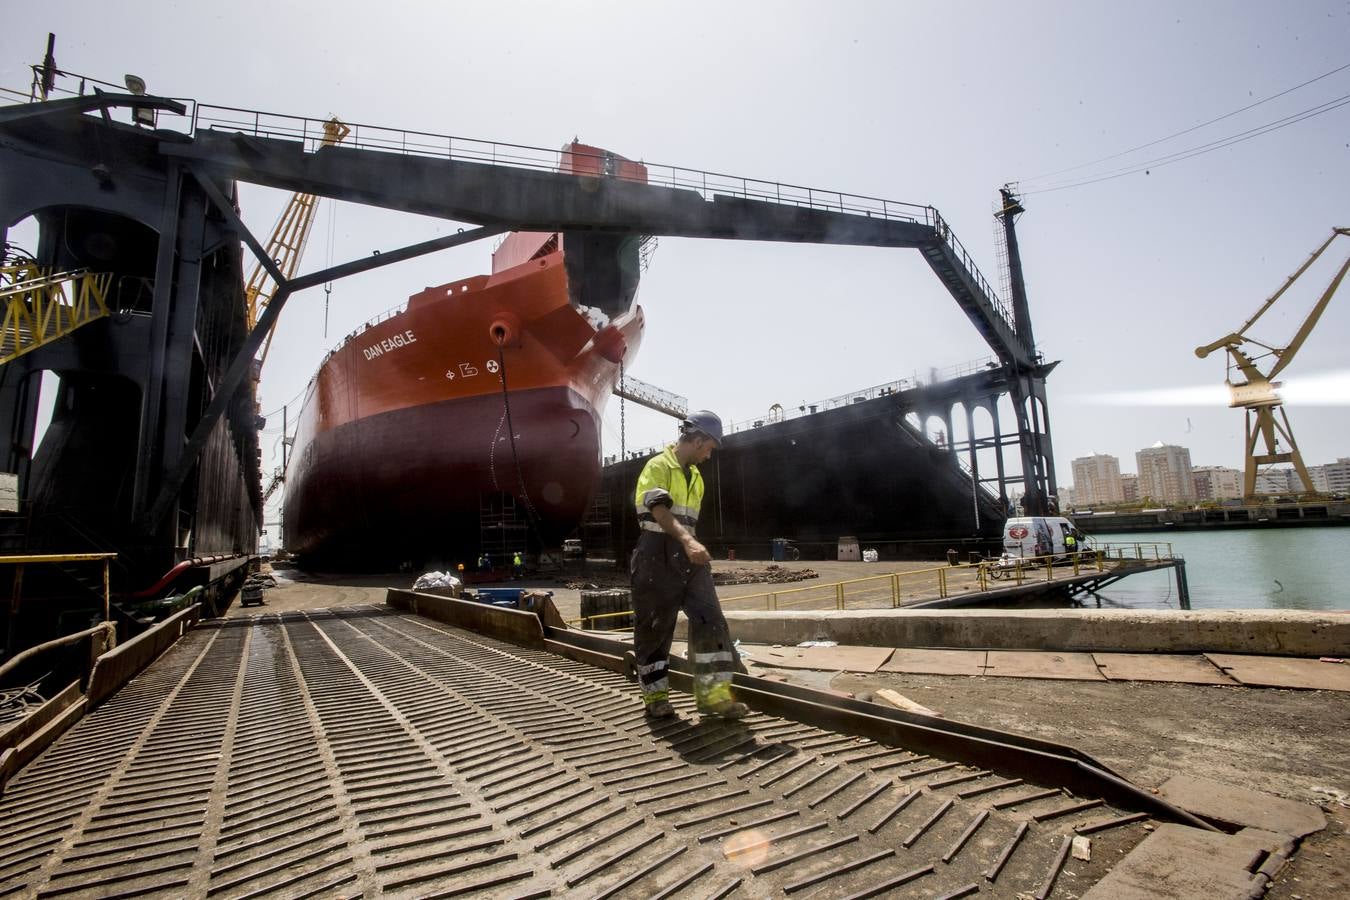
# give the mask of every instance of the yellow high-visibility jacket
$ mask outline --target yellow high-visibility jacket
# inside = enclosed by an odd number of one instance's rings
[[[634,501],[640,529],[658,532],[663,531],[650,511],[657,505],[667,506],[679,522],[693,534],[704,494],[704,481],[697,466],[682,467],[675,454],[675,444],[670,444],[661,452],[648,460],[637,481]]]

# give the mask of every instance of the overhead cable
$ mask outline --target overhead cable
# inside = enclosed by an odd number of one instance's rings
[[[1042,188],[1025,189],[1020,192],[1024,195],[1040,194],[1089,185],[1158,168],[1231,146],[1335,110],[1350,104],[1349,93],[1277,120],[1203,144],[1107,173],[1061,184]]]
[[[1209,120],[1157,139],[1092,161],[1023,179],[1024,182],[1033,182],[1085,168],[1142,150],[1192,132],[1224,120],[1286,95],[1350,68],[1350,62],[1287,89],[1268,96],[1238,109]]]

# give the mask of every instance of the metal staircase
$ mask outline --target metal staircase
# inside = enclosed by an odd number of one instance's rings
[[[84,270],[53,271],[32,263],[25,262],[0,268],[0,300],[3,304],[4,314],[0,327],[0,365],[51,342],[66,336],[78,328],[109,314],[106,299],[113,277],[111,273],[90,273]]]
[[[1029,362],[1035,357],[1034,347],[1019,337],[1012,311],[992,288],[960,242],[950,230],[945,221],[934,211],[933,239],[920,243],[919,249],[925,260],[980,333],[1005,362]]]
[[[682,420],[688,415],[688,400],[684,397],[657,387],[625,373],[614,387],[614,394],[657,412],[663,413]]]

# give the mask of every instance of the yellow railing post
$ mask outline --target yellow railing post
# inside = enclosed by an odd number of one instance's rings
[[[1045,564],[1047,576],[1046,581],[1049,582],[1053,580],[1053,556],[1047,556],[1045,559]]]
[[[1074,553],[1072,557],[1073,567],[1073,572],[1074,576],[1079,576],[1079,563],[1080,557],[1078,553]]]
[[[948,596],[947,577],[947,569],[938,569],[938,576],[939,598],[945,598]]]
[[[844,588],[844,582],[840,582],[836,584],[836,608],[840,610],[845,609]]]
[[[772,610],[777,610],[777,592],[770,592],[767,598],[768,608]]]
[[[110,621],[110,560],[105,558],[103,561],[102,572],[102,577],[104,616],[105,623]]]
[[[892,607],[895,608],[899,605],[899,574],[893,574],[890,576],[892,596]]]

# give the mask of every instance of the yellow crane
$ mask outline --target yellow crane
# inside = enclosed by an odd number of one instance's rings
[[[1335,227],[1332,233],[1239,330],[1195,350],[1196,356],[1203,359],[1216,350],[1223,348],[1229,356],[1227,384],[1230,391],[1230,408],[1245,408],[1246,417],[1244,497],[1256,494],[1256,481],[1261,467],[1283,462],[1292,463],[1306,491],[1313,492],[1313,486],[1285,413],[1275,378],[1288,366],[1311,332],[1350,268],[1350,253],[1288,344],[1280,348],[1257,340],[1247,334],[1253,326],[1333,243],[1338,236],[1350,236],[1350,227]],[[1268,358],[1274,361],[1264,373],[1257,362]],[[1258,439],[1264,444],[1264,453],[1255,452]],[[1279,448],[1280,437],[1289,449],[1282,453]],[[1238,370],[1240,381],[1234,381],[1233,368]]]
[[[288,280],[295,276],[317,209],[319,198],[314,194],[296,193],[291,197],[270,238],[266,248],[269,256]],[[255,267],[245,287],[248,328],[252,329],[276,292],[278,286],[260,262]],[[324,123],[320,147],[335,146],[349,134],[350,128],[334,116]],[[258,369],[266,359],[274,331],[268,334],[259,357]]]

